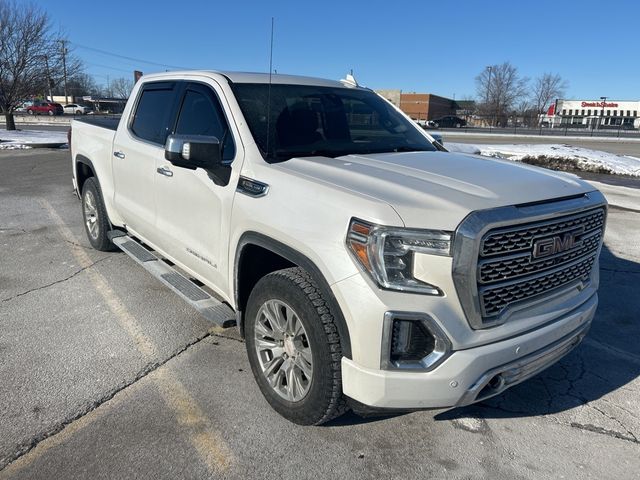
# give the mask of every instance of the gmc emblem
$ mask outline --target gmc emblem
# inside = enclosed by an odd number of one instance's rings
[[[533,246],[533,258],[541,258],[553,255],[568,250],[581,245],[583,241],[577,237],[585,230],[581,228],[567,232],[561,235],[548,238],[535,242]]]

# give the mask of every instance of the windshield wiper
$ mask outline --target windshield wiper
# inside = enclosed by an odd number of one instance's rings
[[[282,158],[305,157],[322,156],[334,158],[347,154],[348,152],[323,149],[295,150],[281,149],[274,152],[276,157]]]
[[[391,151],[396,152],[409,152],[428,151],[434,151],[431,149],[423,148],[419,147],[399,146],[398,147],[394,147]]]

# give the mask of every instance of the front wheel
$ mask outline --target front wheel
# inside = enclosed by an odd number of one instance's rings
[[[266,400],[279,413],[292,422],[303,425],[319,425],[339,416],[347,410],[346,400],[342,393],[341,376],[341,351],[340,340],[333,315],[319,288],[309,274],[303,269],[296,267],[274,272],[263,277],[256,285],[250,295],[246,309],[245,330],[246,347],[253,374]]]
[[[85,231],[90,242],[93,248],[102,251],[114,251],[116,248],[107,235],[110,225],[99,186],[94,177],[90,177],[84,183],[82,190],[82,207]]]
[[[27,112],[29,115],[33,115],[34,113],[34,111],[32,110],[27,110]]]
[[[48,113],[49,116],[53,116],[54,115],[54,111],[53,110],[49,110]]]

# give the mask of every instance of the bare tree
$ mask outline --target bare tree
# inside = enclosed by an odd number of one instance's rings
[[[5,114],[7,130],[15,130],[14,111],[25,100],[50,91],[60,80],[62,73],[61,63],[63,55],[59,36],[52,33],[47,13],[33,3],[19,2],[12,0],[0,0],[0,110]],[[81,67],[80,62],[70,57],[66,51],[67,72],[72,73]]]
[[[71,96],[95,96],[100,97],[102,93],[100,88],[92,77],[85,73],[81,72],[68,79],[68,90]]]
[[[124,99],[128,98],[133,88],[134,84],[132,80],[124,78],[116,78],[111,83],[111,88],[113,95],[117,98]]]
[[[537,114],[543,113],[550,103],[556,98],[563,96],[565,91],[568,87],[567,82],[562,79],[559,74],[544,73],[544,74],[536,79],[532,88],[531,100]]]
[[[477,93],[482,103],[479,109],[483,115],[490,116],[492,123],[501,124],[505,124],[508,113],[514,108],[517,101],[525,97],[527,93],[528,78],[519,75],[516,67],[507,62],[502,64],[488,67],[476,77]]]

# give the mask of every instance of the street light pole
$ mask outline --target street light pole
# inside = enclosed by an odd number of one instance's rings
[[[602,106],[600,120],[598,124],[598,128],[600,131],[603,120],[605,106],[606,102],[606,99],[609,97],[604,96],[599,98],[602,100]]]
[[[491,66],[487,66],[486,68],[488,71],[488,76],[486,94],[486,99],[487,107],[489,104],[490,95],[491,77],[493,67]],[[489,123],[489,130],[491,133],[492,123],[492,119],[490,114]]]

